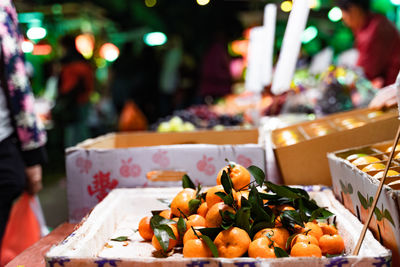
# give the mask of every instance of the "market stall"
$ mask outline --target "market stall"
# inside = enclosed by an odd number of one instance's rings
[[[165,100],[178,102],[180,94],[173,95],[163,83],[159,96],[150,92],[155,82],[147,74],[156,69],[146,60],[137,58],[143,69],[136,67],[124,77],[139,73],[133,83],[144,85],[135,96],[146,95],[126,102],[116,112],[119,116],[119,132],[98,131],[96,136],[65,148],[65,182],[69,213],[67,221],[11,261],[6,266],[72,266],[268,266],[396,266],[400,264],[400,151],[400,147],[391,147],[399,126],[398,111],[392,104],[379,110],[367,108],[379,89],[379,81],[367,79],[368,74],[357,67],[341,64],[340,60],[333,61],[333,52],[326,51],[307,67],[302,66],[303,48],[317,36],[315,27],[308,24],[310,12],[316,8],[305,0],[282,1],[280,13],[273,3],[259,9],[264,11],[264,21],[248,30],[247,35],[238,41],[246,48],[238,49],[232,42],[229,47],[240,61],[233,86],[237,91],[222,95],[204,96],[200,104],[189,105],[152,121],[152,116],[158,101],[161,107]],[[172,63],[158,62],[164,70],[166,84],[173,84],[179,75],[174,72],[174,58],[185,59],[185,69],[180,90],[190,90],[190,57],[180,50],[181,40],[176,36],[171,38],[165,58],[170,58]],[[118,123],[104,112],[111,104],[103,104],[99,92],[90,101],[95,104],[96,124]],[[122,73],[128,64],[119,69],[110,67],[112,60],[94,58],[98,68],[96,75],[101,76],[105,90],[107,78],[98,70],[110,68],[110,82]],[[48,129],[58,129],[50,115],[52,102],[43,100],[35,104]],[[275,30],[280,31],[276,20],[285,20],[286,30],[279,35],[279,56],[274,59]],[[44,13],[70,14],[69,5],[63,5],[64,13],[48,6]],[[113,32],[117,39],[140,39],[141,33],[124,35]],[[147,33],[142,37],[146,46],[161,45]],[[83,7],[89,17],[105,10],[93,10],[89,4]],[[131,6],[133,14],[143,14],[137,4]],[[145,0],[146,8],[152,8],[158,4]],[[400,90],[400,73],[398,83],[393,85],[394,90]],[[92,31],[101,36],[101,29],[96,28]],[[151,53],[146,49],[140,49],[140,54]],[[155,32],[159,39],[165,33]],[[280,14],[291,10],[290,16]],[[243,15],[243,22],[250,19]]]

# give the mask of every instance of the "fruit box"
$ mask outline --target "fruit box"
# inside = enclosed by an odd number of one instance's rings
[[[393,140],[376,144],[353,148],[335,152],[328,154],[328,158],[332,177],[333,189],[335,195],[343,204],[348,209],[363,222],[366,221],[371,205],[379,184],[379,180],[373,177],[378,171],[375,170],[367,172],[361,171],[367,164],[356,166],[350,162],[354,161],[345,159],[352,154],[365,154],[377,157],[385,166],[390,153],[385,152],[388,147],[392,146]],[[393,266],[400,266],[400,190],[395,190],[386,185],[384,185],[373,216],[370,225],[370,229],[378,240],[386,247],[392,250],[393,258]],[[394,159],[390,169],[400,171],[400,160]],[[400,180],[400,176],[389,177],[384,181],[387,184],[396,180]]]
[[[334,198],[332,191],[324,187],[316,186],[305,188],[311,190],[310,197],[316,200],[317,204],[327,208],[336,215],[336,222],[339,233],[345,241],[345,256],[330,258],[316,258],[312,257],[268,259],[242,257],[230,259],[226,258],[183,258],[182,254],[177,252],[166,258],[159,258],[154,255],[154,249],[150,242],[145,242],[136,230],[140,219],[146,216],[151,216],[151,210],[160,210],[168,208],[167,201],[172,199],[182,188],[175,187],[171,188],[115,189],[100,203],[92,211],[72,234],[58,245],[53,248],[45,255],[47,266],[62,266],[66,267],[75,266],[107,266],[107,262],[110,266],[169,266],[173,267],[184,266],[202,266],[207,267],[216,266],[288,266],[294,264],[298,267],[319,266],[389,266],[391,258],[390,251],[384,248],[368,231],[358,256],[351,255],[359,236],[362,226],[358,220]],[[124,242],[110,241],[118,236],[128,236],[130,241]]]
[[[219,170],[226,165],[225,158],[245,166],[256,165],[265,170],[265,151],[258,143],[258,130],[228,130],[226,131],[202,131],[182,133],[149,133],[145,132],[110,134],[86,141],[66,150],[67,193],[69,209],[69,218],[71,222],[77,222],[114,188],[123,187],[153,187],[180,186],[182,175],[186,173],[194,180],[206,185],[215,184],[215,178]]]
[[[385,112],[373,111],[366,109],[360,109],[347,112],[340,113],[312,121],[301,123],[273,131],[271,137],[277,164],[281,174],[284,184],[304,184],[308,185],[317,184],[331,185],[328,161],[326,157],[327,153],[354,146],[359,146],[382,141],[387,140],[395,136],[399,123],[397,110],[389,110]]]

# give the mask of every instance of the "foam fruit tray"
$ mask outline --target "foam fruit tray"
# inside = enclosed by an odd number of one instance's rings
[[[331,190],[325,187],[317,186],[307,186],[306,189],[319,206],[326,207],[336,215],[336,222],[339,233],[345,241],[345,256],[330,258],[323,257],[319,258],[308,257],[296,258],[258,259],[244,257],[231,259],[225,258],[183,258],[182,254],[176,253],[166,258],[158,258],[153,256],[154,249],[150,242],[143,241],[136,229],[141,218],[145,216],[151,216],[151,210],[162,210],[168,208],[167,201],[172,199],[181,189],[177,187],[171,188],[149,188],[115,189],[93,209],[89,216],[84,219],[74,232],[59,244],[51,248],[45,257],[47,266],[62,266],[66,267],[75,266],[116,266],[120,267],[129,266],[155,266],[159,267],[198,266],[210,267],[215,266],[288,266],[295,265],[296,267],[315,266],[382,266],[391,262],[391,252],[382,246],[373,236],[369,230],[358,256],[352,256],[352,250],[355,246],[363,225],[339,202],[335,198]],[[130,241],[126,242],[110,241],[119,236],[129,236]]]

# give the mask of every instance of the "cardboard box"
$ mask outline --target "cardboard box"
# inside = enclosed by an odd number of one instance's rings
[[[274,152],[284,184],[307,184],[305,185],[320,184],[331,185],[328,161],[326,157],[326,153],[355,146],[359,146],[382,141],[387,140],[395,136],[399,123],[397,110],[390,110],[384,113],[363,109],[361,109],[328,116],[314,121],[301,123],[288,127],[276,130],[272,132],[272,140],[274,147]]]
[[[204,185],[210,185],[215,184],[218,171],[226,165],[225,158],[245,166],[256,165],[265,170],[265,153],[263,148],[257,144],[258,134],[257,130],[231,130],[222,132],[212,131],[205,131],[182,133],[138,133],[110,134],[92,140],[88,140],[74,147],[67,149],[66,156],[67,188],[69,211],[69,218],[71,222],[77,222],[114,188],[180,186],[182,175],[186,173],[196,182],[200,182]]]
[[[378,188],[379,180],[372,177],[379,172],[375,170],[367,172],[362,171],[368,164],[358,165],[351,164],[352,160],[346,160],[347,157],[354,154],[365,154],[373,156],[379,159],[379,163],[386,165],[389,154],[385,152],[387,148],[393,144],[393,140],[383,143],[344,150],[328,154],[330,169],[332,176],[333,190],[336,197],[342,201],[343,205],[359,218],[362,222],[366,221],[372,202]],[[374,215],[369,226],[376,238],[386,247],[392,250],[393,258],[393,266],[400,266],[400,190],[394,190],[385,184],[377,204]],[[390,170],[400,170],[400,162],[396,158],[391,166]],[[389,177],[385,180],[387,184],[396,180],[400,180],[400,175]]]
[[[58,263],[64,267],[77,266],[107,266],[106,263],[116,267],[131,266],[169,266],[174,267],[185,266],[222,266],[226,267],[241,266],[295,266],[299,267],[320,266],[364,266],[381,266],[390,264],[390,251],[381,246],[373,237],[369,230],[366,235],[365,240],[361,248],[359,256],[351,256],[362,227],[358,220],[334,198],[331,190],[324,188],[314,187],[310,195],[321,206],[326,207],[336,215],[336,221],[338,229],[345,242],[345,252],[347,256],[328,258],[303,257],[299,258],[257,259],[245,257],[232,259],[224,258],[183,258],[182,254],[178,252],[166,258],[157,258],[153,256],[154,249],[150,242],[144,242],[136,230],[142,217],[151,215],[151,210],[159,210],[168,208],[165,202],[159,200],[160,196],[170,201],[183,188],[156,188],[134,189],[120,189],[114,190],[99,204],[95,208],[79,228],[61,243],[50,250],[46,255],[47,266],[58,266],[50,264]],[[111,239],[123,235],[128,236],[130,241],[126,243],[110,241]]]

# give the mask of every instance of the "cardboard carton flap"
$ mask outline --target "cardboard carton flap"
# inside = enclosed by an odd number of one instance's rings
[[[74,147],[67,149],[67,152],[78,148],[89,149],[102,149],[119,148],[140,147],[166,145],[183,144],[214,144],[218,145],[237,144],[257,144],[258,140],[258,129],[251,129],[249,130],[233,130],[219,131],[205,130],[190,132],[163,133],[147,132],[113,133],[98,137],[94,139],[89,139],[81,143]]]

